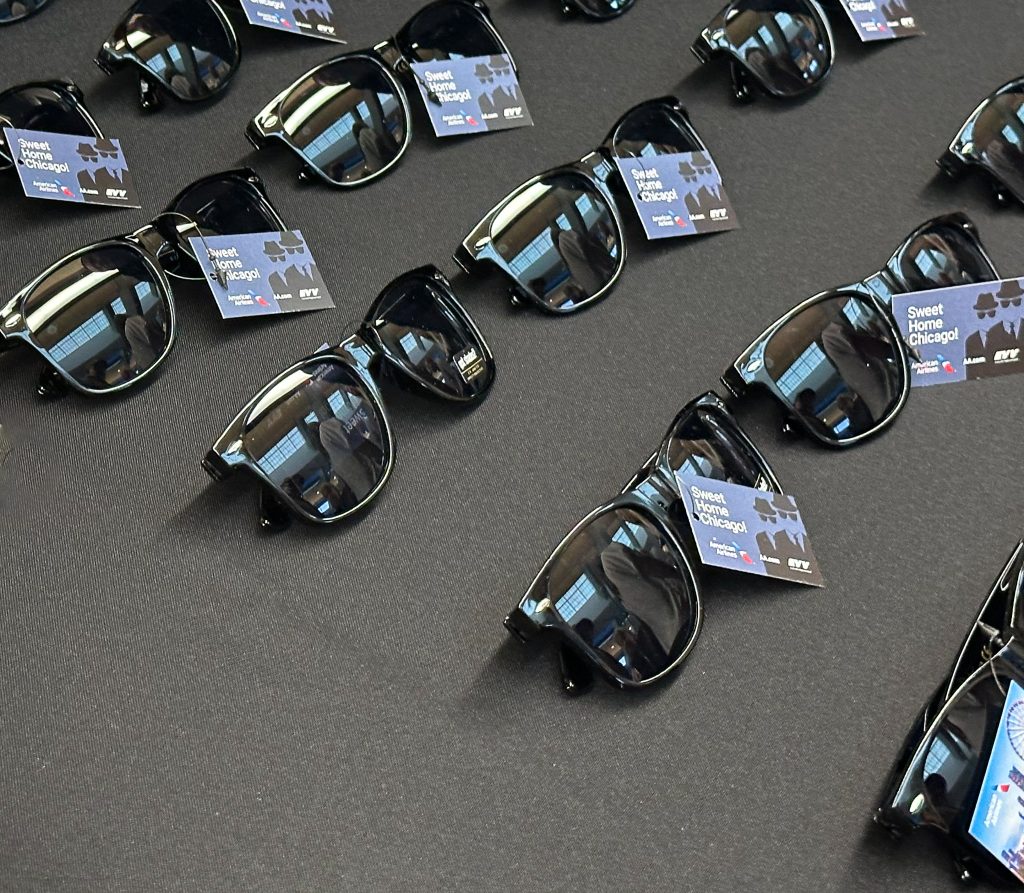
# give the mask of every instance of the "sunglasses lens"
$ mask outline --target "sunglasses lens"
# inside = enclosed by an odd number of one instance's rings
[[[731,425],[727,424],[719,413],[702,408],[683,416],[669,437],[667,457],[669,466],[673,472],[731,482],[750,487],[756,487],[764,478],[761,464],[753,453],[736,435]]]
[[[43,85],[17,87],[0,94],[0,118],[10,122],[10,126],[15,128],[84,136],[96,136],[95,132],[82,108],[69,93]],[[7,148],[4,135],[0,131],[0,168],[11,166],[12,160]]]
[[[228,27],[208,0],[137,0],[128,15],[112,35],[112,42],[129,46],[131,54],[147,68],[149,73],[181,99],[192,101],[208,98],[222,88],[232,76],[239,60],[238,51]]]
[[[34,13],[44,6],[47,0],[0,0],[0,25],[20,20]]]
[[[834,441],[844,441],[873,431],[892,414],[902,398],[905,372],[897,334],[888,320],[866,299],[848,294],[838,294],[817,302],[796,316],[770,338],[764,352],[765,369],[791,409],[821,436]]]
[[[380,338],[387,357],[409,376],[458,400],[474,399],[486,391],[494,380],[494,369],[481,340],[463,320],[447,291],[429,276],[415,278],[407,277],[388,289],[373,311],[370,321]]]
[[[1024,198],[1024,94],[1024,83],[989,101],[962,140],[973,143],[973,153],[988,168],[1019,198]]]
[[[1000,278],[973,238],[959,226],[944,224],[918,236],[894,258],[890,265],[890,270],[901,284],[903,292],[911,292],[981,282],[993,281]]]
[[[616,157],[646,157],[654,155],[701,151],[702,147],[694,138],[681,113],[665,105],[650,103],[635,109],[620,123],[611,139],[611,150]]]
[[[378,404],[351,366],[339,360],[308,363],[270,386],[249,415],[243,437],[244,451],[275,487],[295,501],[309,516],[328,520],[338,517],[366,502],[384,479],[391,453],[382,414]]]
[[[35,287],[24,300],[23,313],[33,342],[61,369],[82,386],[94,390],[106,390],[122,385],[142,375],[164,356],[171,338],[171,314],[167,296],[157,278],[138,252],[127,246],[108,246],[95,249],[63,264]]]
[[[281,123],[290,140],[301,154],[330,180],[337,183],[354,183],[379,173],[397,158],[408,138],[408,121],[398,87],[388,76],[381,63],[361,58],[347,58],[330,64],[314,72],[291,91],[281,106]]]
[[[726,16],[725,31],[734,51],[769,92],[781,97],[793,97],[821,82],[831,66],[831,43],[822,22],[807,0],[738,0],[730,6]]]
[[[400,49],[407,58],[420,62],[426,62],[494,55],[504,53],[505,49],[481,12],[469,4],[455,0],[455,2],[432,4],[413,17],[397,38]]]
[[[538,596],[549,599],[561,619],[572,627],[590,654],[607,666],[617,677],[636,683],[644,682],[667,670],[687,649],[696,631],[697,618],[696,597],[689,574],[656,525],[638,510],[617,509],[604,512],[579,531],[548,571],[545,591]]]
[[[195,228],[179,218],[170,221],[180,232],[177,258],[173,263],[168,261],[163,264],[166,271],[175,275],[201,278],[202,274],[191,253],[187,237],[196,234],[196,226],[203,236],[270,232],[279,230],[279,223],[269,208],[268,203],[252,185],[234,176],[206,180],[187,189],[168,207],[167,211],[185,216],[195,223]]]
[[[570,311],[590,300],[613,281],[621,265],[622,253],[618,228],[609,205],[601,193],[583,176],[566,173],[547,176],[519,193],[500,210],[491,227],[492,243],[515,279],[535,297],[554,311]]]

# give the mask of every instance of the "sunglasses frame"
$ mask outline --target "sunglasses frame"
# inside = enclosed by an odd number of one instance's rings
[[[737,400],[755,388],[762,388],[783,405],[786,417],[783,427],[783,433],[794,433],[794,423],[819,442],[830,447],[843,448],[854,445],[880,433],[892,424],[905,405],[910,394],[911,366],[909,353],[898,326],[888,305],[873,292],[862,288],[839,288],[822,292],[799,303],[767,328],[739,356],[728,368],[721,378],[723,384]],[[822,302],[845,296],[861,300],[871,305],[888,327],[897,350],[902,378],[900,398],[887,415],[870,430],[848,438],[829,438],[817,431],[803,416],[792,409],[789,401],[767,373],[762,359],[766,346],[776,334],[804,311]]]
[[[100,139],[104,138],[102,131],[85,104],[84,94],[80,87],[72,79],[55,79],[47,81],[32,81],[10,87],[0,92],[0,99],[26,89],[38,88],[49,89],[57,93],[64,94],[69,102],[91,130],[95,138]],[[6,140],[2,130],[2,126],[15,126],[11,120],[4,116],[0,116],[0,150],[7,151]],[[0,171],[14,169],[14,164],[0,157]]]
[[[835,40],[828,17],[818,0],[803,0],[809,11],[817,20],[828,45],[829,61],[825,72],[818,81],[796,94],[781,93],[773,89],[749,67],[737,48],[729,40],[725,28],[727,15],[741,0],[731,0],[705,27],[691,46],[691,51],[702,65],[717,57],[724,56],[729,58],[734,99],[742,103],[751,102],[754,98],[753,83],[757,85],[764,93],[777,100],[791,100],[798,99],[820,88],[833,70],[836,60]]]
[[[302,163],[298,177],[303,183],[318,178],[334,187],[342,189],[358,188],[369,184],[386,174],[401,160],[412,141],[414,128],[412,111],[407,86],[415,87],[415,77],[410,63],[399,47],[409,42],[405,37],[411,23],[423,13],[435,7],[448,6],[460,6],[474,12],[510,60],[514,72],[518,73],[519,69],[508,46],[494,24],[488,7],[484,0],[434,0],[418,10],[394,36],[370,48],[343,53],[305,72],[279,93],[250,121],[246,128],[246,137],[257,150],[265,148],[269,140],[279,140],[295,153]],[[301,150],[286,131],[282,120],[281,107],[297,87],[319,71],[345,60],[361,60],[377,66],[399,99],[405,122],[405,137],[395,157],[378,171],[354,181],[340,181],[332,179]]]
[[[469,233],[453,255],[454,261],[468,274],[483,270],[485,265],[491,265],[512,280],[507,293],[514,307],[531,303],[550,315],[568,315],[592,305],[609,294],[616,284],[624,270],[628,254],[623,216],[615,193],[623,189],[613,150],[616,136],[623,125],[632,115],[646,108],[660,108],[678,117],[684,132],[699,147],[697,151],[710,152],[694,126],[685,105],[673,95],[642,101],[619,116],[603,143],[579,160],[550,169],[522,183],[491,209]],[[620,255],[617,268],[607,283],[593,295],[565,309],[554,308],[520,280],[494,246],[491,230],[495,220],[503,210],[538,183],[557,176],[580,176],[602,197],[609,208],[620,246]]]
[[[969,835],[965,822],[959,818],[945,829],[920,820],[899,802],[906,799],[905,792],[924,783],[917,777],[939,729],[964,694],[988,677],[1010,679],[1024,685],[1024,643],[1019,642],[1013,626],[1022,609],[1021,600],[1024,595],[1024,540],[1020,540],[992,586],[959,649],[949,672],[915,719],[890,773],[873,820],[897,840],[924,827],[938,834],[952,855],[956,872],[961,881],[969,883],[982,876],[1001,882],[1014,879],[1003,865]],[[990,740],[980,755],[972,786],[980,782],[991,756]],[[965,672],[965,662],[978,641],[979,665]],[[992,617],[991,613],[998,597],[1010,596],[1001,617]],[[978,801],[976,793],[966,800],[976,809]]]
[[[25,20],[38,13],[48,4],[49,0],[38,0],[38,5],[29,11],[20,15],[12,17],[8,19],[0,19],[0,26],[14,24]]]
[[[233,418],[202,460],[202,466],[215,481],[224,481],[239,470],[254,475],[260,485],[261,527],[278,531],[287,526],[286,516],[274,511],[275,506],[284,507],[293,517],[322,526],[333,524],[361,513],[373,502],[390,478],[395,464],[396,445],[391,422],[381,388],[374,374],[382,363],[398,369],[416,389],[455,403],[471,404],[480,400],[493,383],[497,368],[490,347],[474,321],[458,299],[450,282],[439,269],[432,265],[427,265],[403,273],[387,285],[374,300],[355,333],[345,338],[338,346],[321,349],[293,364],[273,378],[253,396]],[[276,386],[311,363],[339,363],[350,367],[370,397],[378,416],[388,459],[380,480],[359,504],[337,515],[325,516],[312,513],[299,502],[272,482],[270,478],[244,450],[244,438],[248,416]],[[413,378],[401,362],[394,358],[376,331],[378,323],[374,318],[383,302],[406,281],[425,281],[444,293],[446,309],[452,311],[477,342],[490,377],[490,384],[481,394],[467,398],[456,397],[417,377]]]
[[[682,527],[671,516],[671,500],[681,499],[674,473],[668,467],[668,453],[673,435],[688,417],[702,411],[714,413],[739,445],[748,451],[758,465],[758,487],[768,492],[782,493],[782,489],[768,461],[735,419],[725,402],[715,392],[708,392],[691,401],[676,414],[656,452],[615,497],[594,509],[578,522],[551,553],[516,606],[506,617],[504,623],[507,630],[522,642],[527,642],[546,631],[559,634],[563,685],[566,692],[575,695],[585,691],[596,672],[621,690],[641,690],[657,684],[679,669],[696,644],[702,626],[703,614],[699,578],[695,569],[702,566],[692,547],[684,543],[689,527]],[[591,656],[591,649],[556,610],[545,609],[543,613],[553,621],[549,624],[538,624],[523,608],[528,601],[542,602],[548,598],[532,599],[532,595],[546,585],[550,570],[582,531],[596,519],[619,508],[633,510],[652,523],[673,551],[693,595],[693,622],[689,640],[679,655],[663,670],[640,683],[616,675],[607,664]],[[646,483],[665,496],[665,501],[653,497],[640,490]]]
[[[132,64],[139,69],[139,105],[144,112],[151,112],[160,109],[166,96],[170,96],[178,101],[188,104],[195,104],[211,100],[226,90],[240,66],[242,59],[242,49],[233,25],[218,0],[192,0],[188,1],[206,3],[223,26],[236,59],[230,73],[216,89],[201,97],[194,99],[180,95],[159,79],[130,47],[117,45],[113,37],[121,27],[126,25],[139,0],[134,0],[116,23],[94,59],[95,64],[108,76]]]
[[[999,87],[982,100],[976,108],[966,119],[944,153],[936,162],[942,173],[951,179],[958,180],[969,170],[976,167],[982,171],[988,179],[993,196],[997,204],[1002,207],[1007,207],[1015,203],[1024,204],[1024,195],[1018,194],[1008,183],[1004,182],[984,159],[975,154],[973,143],[966,137],[973,129],[980,117],[994,101],[1005,94],[1014,93],[1024,94],[1024,77],[1017,77]]]
[[[622,7],[616,10],[606,13],[598,13],[584,6],[582,0],[563,0],[562,5],[562,12],[567,15],[579,14],[595,21],[608,21],[616,18],[624,14],[629,11],[634,7],[636,0],[630,0]]]

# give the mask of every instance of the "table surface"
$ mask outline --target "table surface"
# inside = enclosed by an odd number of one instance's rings
[[[63,75],[77,79],[106,134],[122,139],[145,205],[143,212],[76,207],[23,199],[8,177],[0,220],[0,283],[10,295],[46,265],[82,245],[141,225],[197,175],[247,163],[259,168],[284,219],[309,237],[338,306],[337,310],[226,324],[201,288],[176,285],[181,337],[153,384],[123,399],[40,401],[33,394],[40,363],[20,350],[0,360],[0,420],[14,449],[0,473],[0,823],[2,891],[611,890],[623,885],[657,891],[956,891],[946,855],[928,838],[893,845],[868,819],[910,721],[945,671],[982,597],[1020,534],[1021,378],[917,391],[889,433],[845,453],[783,438],[774,407],[743,403],[738,413],[804,510],[828,586],[820,591],[715,574],[705,584],[706,625],[685,669],[656,693],[630,698],[602,684],[578,701],[561,694],[552,649],[512,642],[500,622],[564,532],[633,474],[683,403],[708,388],[749,339],[801,298],[876,270],[914,225],[942,211],[968,210],[1003,274],[1020,274],[1021,211],[995,211],[981,182],[940,182],[933,161],[985,93],[1019,73],[1024,4],[995,0],[918,2],[928,36],[867,48],[834,10],[838,62],[825,88],[806,103],[733,105],[725,63],[701,68],[687,48],[719,3],[646,0],[611,24],[562,19],[557,0],[491,0],[495,20],[517,57],[535,127],[464,140],[435,141],[419,108],[412,147],[388,178],[356,192],[297,183],[297,160],[283,147],[252,153],[243,126],[277,92],[336,48],[238,24],[245,60],[225,97],[211,104],[141,115],[131,74],[106,79],[90,62],[126,0],[54,0],[44,14],[0,32],[2,84]],[[495,351],[499,377],[487,401],[469,413],[392,389],[385,394],[400,445],[394,477],[373,508],[353,526],[265,535],[256,526],[254,487],[244,480],[214,485],[199,466],[202,455],[242,403],[279,370],[343,331],[398,272],[433,261],[455,276],[450,254],[483,213],[523,179],[588,152],[629,105],[670,92],[682,97],[721,168],[743,226],[738,232],[648,246],[631,226],[629,265],[611,297],[567,319],[511,308],[499,278],[453,280]],[[419,0],[360,3],[341,3],[352,47],[369,46],[398,29]]]

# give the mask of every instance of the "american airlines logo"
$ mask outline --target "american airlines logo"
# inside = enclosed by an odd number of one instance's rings
[[[995,363],[1015,362],[1020,359],[1021,349],[1019,348],[1009,349],[999,350],[995,352],[994,359]]]

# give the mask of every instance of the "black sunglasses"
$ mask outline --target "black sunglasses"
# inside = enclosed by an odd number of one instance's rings
[[[706,63],[716,56],[724,55],[730,58],[734,96],[742,102],[753,99],[751,84],[756,83],[768,94],[779,99],[794,99],[821,85],[835,62],[835,45],[828,19],[817,0],[732,0],[704,29],[690,48],[701,62]]]
[[[562,7],[564,14],[579,13],[596,20],[606,20],[620,16],[632,8],[637,0],[562,0]]]
[[[1006,206],[1013,202],[1024,203],[1024,150],[1021,143],[1024,138],[1024,78],[1016,78],[990,94],[968,118],[937,164],[943,172],[952,178],[957,178],[970,168],[977,167],[987,175],[993,188],[994,197],[1000,205]]]
[[[1021,877],[1013,874],[969,834],[968,827],[980,799],[988,793],[982,784],[1007,699],[1007,685],[1012,681],[1024,686],[1024,649],[1019,637],[1024,630],[1024,540],[1015,549],[986,598],[947,675],[914,722],[892,772],[874,819],[897,839],[924,827],[939,835],[953,857],[958,877],[966,882],[984,877],[1000,883],[1020,882]],[[1015,747],[1024,744],[1024,739],[1017,739]]]
[[[176,333],[175,303],[168,275],[184,279],[204,279],[187,237],[284,230],[285,225],[271,204],[262,181],[254,171],[245,169],[206,176],[183,190],[153,222],[133,232],[81,248],[49,267],[0,308],[0,353],[23,343],[32,347],[47,363],[38,387],[40,396],[58,396],[69,386],[87,395],[108,395],[134,386],[149,377],[171,352]]]
[[[2,127],[8,126],[13,128],[100,138],[104,135],[86,107],[81,89],[72,80],[29,82],[0,91],[0,171],[14,166]]]
[[[263,148],[269,138],[282,141],[304,161],[299,178],[306,180],[317,177],[336,187],[349,187],[366,184],[386,173],[400,160],[413,137],[409,97],[398,77],[410,83],[417,79],[411,63],[511,54],[491,20],[488,8],[482,0],[437,0],[419,10],[394,37],[369,49],[346,53],[310,70],[272,100],[248,125],[247,136],[257,149]]]
[[[49,0],[0,0],[0,25],[13,23],[29,17],[43,8]]]
[[[385,288],[372,305],[358,331],[334,348],[325,348],[286,369],[246,404],[209,451],[202,466],[217,481],[242,468],[260,479],[260,523],[266,529],[279,530],[288,525],[290,513],[306,521],[322,524],[337,522],[365,508],[383,488],[393,469],[395,449],[391,426],[375,376],[383,360],[399,384],[454,402],[471,403],[481,400],[495,380],[494,358],[480,331],[457,299],[447,278],[432,265],[403,274]]]
[[[754,387],[766,390],[783,405],[787,418],[783,429],[789,434],[800,428],[827,446],[848,447],[882,431],[895,420],[910,394],[910,355],[888,305],[892,295],[968,283],[993,281],[999,278],[970,220],[964,214],[952,214],[930,220],[911,233],[882,270],[861,282],[824,292],[802,302],[769,327],[734,361],[721,380],[737,398]]]
[[[463,241],[453,258],[467,273],[490,264],[512,280],[510,295],[514,304],[529,302],[549,313],[562,314],[578,311],[607,295],[621,274],[626,257],[622,218],[611,190],[622,186],[614,158],[640,158],[663,154],[708,151],[678,99],[667,97],[644,102],[622,115],[601,146],[578,161],[548,171],[525,182],[494,207]]]
[[[680,472],[776,492],[782,489],[766,460],[738,425],[721,399],[710,392],[689,403],[675,418],[658,450],[617,496],[589,513],[557,546],[518,605],[504,621],[508,630],[525,642],[544,630],[559,637],[564,688],[573,695],[586,690],[596,672],[623,690],[643,689],[666,678],[682,664],[695,643],[701,625],[702,607],[692,548],[686,545],[689,528],[675,473]]]
[[[225,89],[240,63],[241,51],[233,26],[216,0],[136,0],[124,14],[96,56],[95,62],[107,75],[129,63],[139,66],[140,103],[143,110],[157,110],[162,104],[165,93],[185,102],[196,102],[209,99]]]

